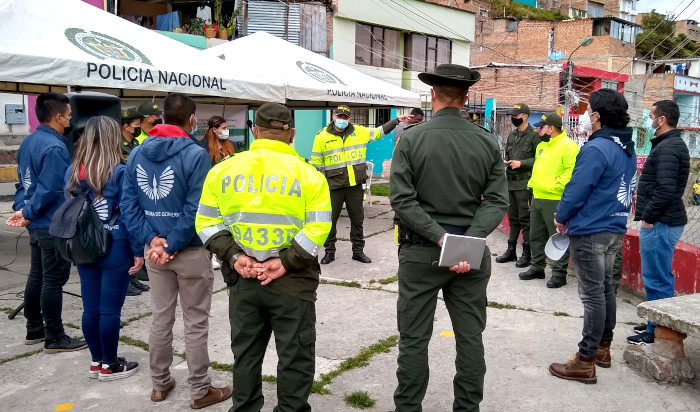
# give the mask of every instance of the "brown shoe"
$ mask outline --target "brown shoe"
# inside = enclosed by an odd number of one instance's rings
[[[611,368],[611,361],[610,348],[611,342],[600,342],[595,359],[595,364],[600,367],[605,368]]]
[[[230,385],[220,388],[210,386],[210,387],[206,395],[201,398],[194,400],[190,401],[190,407],[193,409],[200,409],[229,399],[232,395],[233,390],[232,385]]]
[[[574,380],[588,384],[593,384],[597,382],[596,372],[594,362],[596,357],[585,357],[578,352],[565,364],[554,363],[550,365],[549,370],[553,375],[563,379]]]
[[[176,384],[175,379],[171,377],[168,385],[166,389],[161,391],[153,389],[151,395],[151,400],[154,402],[160,402],[166,399],[169,393],[175,388]]]

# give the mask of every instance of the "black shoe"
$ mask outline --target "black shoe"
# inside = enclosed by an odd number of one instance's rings
[[[87,348],[87,344],[84,340],[80,340],[74,339],[69,336],[64,334],[64,335],[57,339],[46,339],[44,345],[44,353],[53,354],[53,353],[66,352],[81,350]]]
[[[543,279],[545,278],[545,273],[543,269],[538,269],[531,267],[528,270],[519,274],[519,278],[522,280]]]
[[[141,294],[142,292],[142,290],[136,287],[130,282],[128,286],[126,295],[129,296],[136,296]]]
[[[138,280],[143,282],[145,281],[149,281],[149,278],[148,273],[144,265],[137,273],[136,275],[138,279]]]
[[[499,256],[494,260],[498,263],[505,263],[515,261],[517,258],[516,252],[516,248],[517,242],[513,241],[508,241],[508,246],[506,250],[502,255]]]
[[[120,320],[120,328],[121,330],[124,326],[124,322]]]
[[[25,339],[25,344],[27,345],[31,345],[39,343],[45,340],[45,337],[43,329],[42,330],[35,332],[28,332]]]
[[[648,325],[641,325],[639,326],[635,326],[633,329],[634,333],[636,334],[640,334],[646,332],[647,326]]]
[[[335,252],[326,252],[320,263],[323,264],[328,264],[335,260]]]
[[[130,283],[135,287],[141,290],[142,291],[149,291],[151,287],[140,282],[137,276],[130,276]]]
[[[552,276],[548,282],[547,281],[546,286],[549,288],[559,288],[567,284],[566,278],[564,277],[560,277]]]
[[[133,375],[138,369],[138,362],[129,362],[124,358],[117,358],[117,361],[109,365],[103,364],[98,377],[99,381],[111,381],[126,378]]]
[[[529,244],[523,244],[523,252],[521,256],[517,261],[515,265],[518,268],[524,268],[530,266],[531,262],[531,252]]]
[[[631,344],[643,346],[655,343],[654,342],[654,335],[647,332],[643,332],[641,333],[627,337],[627,342]]]
[[[358,261],[362,263],[371,263],[371,259],[362,252],[356,252],[352,254],[352,259]]]

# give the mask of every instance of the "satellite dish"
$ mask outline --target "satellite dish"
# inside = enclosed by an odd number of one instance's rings
[[[564,58],[564,52],[560,51],[553,51],[549,56],[550,59],[556,61],[560,60]]]

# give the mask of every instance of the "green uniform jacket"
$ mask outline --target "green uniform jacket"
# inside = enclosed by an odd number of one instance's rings
[[[497,227],[506,213],[508,206],[508,191],[504,167],[499,145],[492,135],[461,117],[457,108],[444,108],[436,113],[430,121],[405,129],[393,155],[390,179],[390,199],[392,207],[403,223],[416,233],[436,243],[446,232],[440,225],[468,226],[467,236],[485,237]]]
[[[139,143],[134,137],[131,142],[129,142],[125,139],[123,135],[121,137],[121,151],[124,158],[128,158],[131,152],[135,147],[139,145]]]
[[[514,169],[507,167],[506,172],[509,190],[526,190],[528,181],[531,177],[532,169],[535,159],[536,149],[540,141],[539,135],[537,135],[529,124],[524,131],[520,132],[517,128],[507,136],[505,155],[505,160],[517,160],[521,162],[520,168]]]

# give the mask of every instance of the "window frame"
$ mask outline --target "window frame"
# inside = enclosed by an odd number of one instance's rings
[[[426,72],[433,71],[439,64],[448,64],[452,62],[452,40],[446,38],[434,36],[430,36],[420,33],[406,33],[404,37],[404,70],[411,71]]]
[[[396,69],[401,69],[401,59],[400,50],[401,32],[398,30],[379,26],[356,22],[355,29],[355,64],[376,67]],[[369,37],[365,32],[369,32]],[[368,57],[369,61],[365,61]]]

